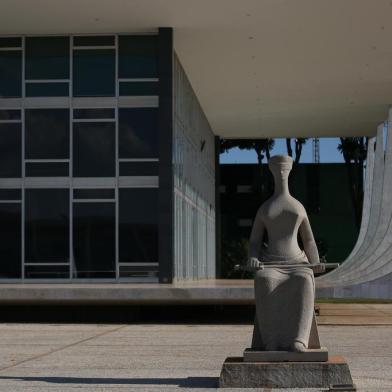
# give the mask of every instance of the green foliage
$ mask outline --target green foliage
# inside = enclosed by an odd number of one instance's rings
[[[247,261],[248,253],[248,240],[244,238],[236,239],[233,238],[229,239],[222,239],[221,269],[221,274],[222,278],[244,278],[244,273],[234,270],[235,265],[239,264],[243,265]]]
[[[343,155],[344,159],[346,163],[362,163],[365,161],[367,153],[367,144],[364,137],[340,137],[340,143],[337,148]]]
[[[227,152],[232,148],[237,147],[242,150],[254,150],[257,155],[258,163],[261,164],[265,156],[268,161],[270,157],[270,153],[275,143],[274,139],[270,139],[264,138],[266,139],[221,139],[221,153]]]
[[[362,214],[363,192],[363,165],[367,155],[367,148],[368,140],[364,137],[340,137],[340,143],[337,148],[343,155],[347,170],[351,197],[355,212],[356,224],[358,231],[360,227]]]
[[[325,262],[328,252],[328,245],[326,241],[324,239],[320,238],[315,238],[316,246],[317,246],[320,260],[321,261]]]

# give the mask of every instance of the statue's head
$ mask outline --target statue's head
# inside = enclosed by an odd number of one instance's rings
[[[293,160],[290,156],[284,155],[275,155],[270,158],[268,164],[269,168],[273,175],[275,179],[287,179],[292,168],[293,164]]]

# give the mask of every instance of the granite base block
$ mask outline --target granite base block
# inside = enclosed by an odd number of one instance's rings
[[[326,348],[314,349],[309,349],[304,352],[280,351],[258,351],[248,348],[244,350],[243,361],[246,362],[324,362],[328,361],[328,351]]]
[[[328,388],[334,384],[353,384],[353,382],[348,365],[344,358],[340,356],[333,356],[326,362],[244,362],[242,357],[228,357],[225,361],[223,365],[218,385],[222,388],[324,388]]]

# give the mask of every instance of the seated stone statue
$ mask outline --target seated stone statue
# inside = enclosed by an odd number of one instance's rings
[[[259,209],[255,218],[250,238],[248,266],[256,269],[255,284],[256,314],[252,345],[252,350],[269,351],[286,351],[305,352],[308,347],[313,318],[315,289],[313,270],[306,265],[319,263],[319,256],[310,225],[306,212],[302,204],[290,195],[288,185],[288,178],[294,161],[288,156],[273,156],[269,161],[269,166],[274,178],[274,194]],[[299,247],[297,239],[299,233],[303,246],[303,250]],[[264,245],[264,235],[266,231],[268,236],[268,246]]]

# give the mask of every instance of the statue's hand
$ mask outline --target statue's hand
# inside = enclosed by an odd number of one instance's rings
[[[248,259],[248,267],[256,269],[260,268],[262,266],[262,262],[257,259],[258,258],[252,257]]]

